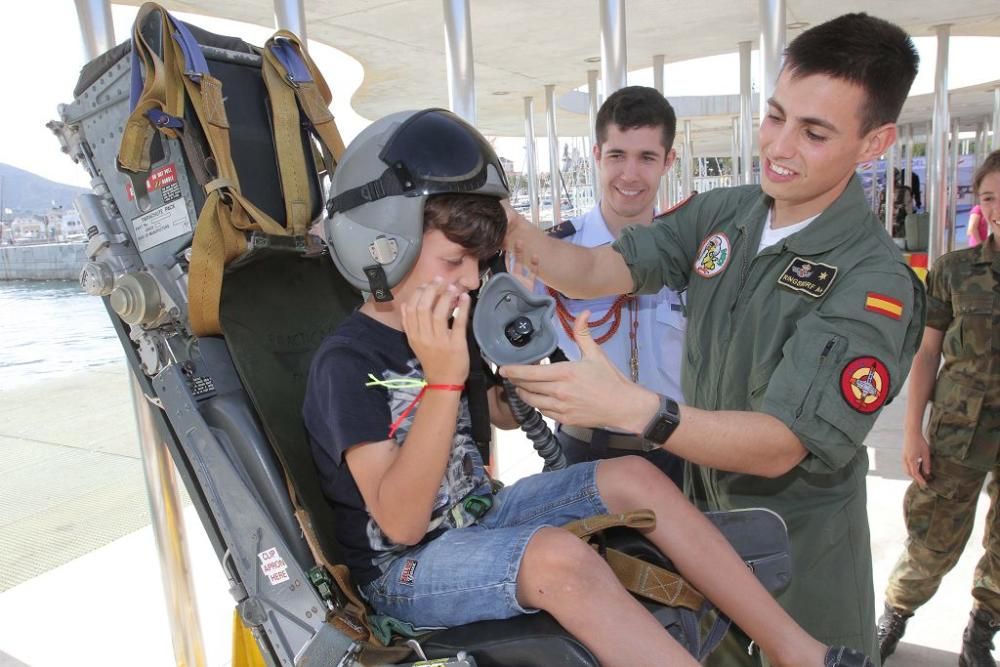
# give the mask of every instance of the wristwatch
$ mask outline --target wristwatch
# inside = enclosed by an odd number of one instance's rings
[[[679,424],[680,420],[679,408],[676,401],[664,395],[659,395],[660,402],[659,409],[644,429],[642,436],[645,440],[658,445],[662,445],[667,441]]]

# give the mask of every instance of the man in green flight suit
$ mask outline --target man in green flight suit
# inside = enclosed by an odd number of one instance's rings
[[[865,481],[869,463],[863,441],[882,406],[899,392],[920,339],[926,313],[923,289],[872,212],[855,172],[857,165],[880,157],[896,139],[896,120],[917,70],[918,57],[909,36],[895,25],[864,14],[849,14],[812,28],[792,42],[760,129],[761,185],[712,190],[645,226],[626,229],[614,245],[587,250],[546,237],[511,210],[509,238],[524,258],[539,256],[541,280],[573,298],[658,291],[663,285],[688,292],[689,322],[682,387],[689,404],[685,407],[630,382],[606,360],[579,317],[574,331],[583,354],[579,362],[502,368],[526,401],[561,423],[637,432],[697,466],[689,491],[706,508],[767,507],[785,519],[791,540],[792,581],[777,598],[796,620],[820,641],[846,645],[876,656],[874,599]],[[708,663],[723,665],[759,664],[729,640]]]

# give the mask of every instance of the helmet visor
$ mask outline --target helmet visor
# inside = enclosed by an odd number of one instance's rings
[[[411,196],[445,193],[476,192],[486,184],[488,173],[487,167],[492,165],[502,182],[504,189],[509,190],[506,175],[493,148],[475,128],[453,113],[440,109],[428,109],[415,114],[402,123],[385,145],[379,156],[397,176],[404,193]]]
[[[442,109],[428,109],[412,114],[394,130],[379,153],[379,160],[388,166],[376,179],[335,195],[327,204],[329,214],[348,211],[366,203],[393,196],[417,197],[439,194],[481,194],[505,199],[510,193],[507,177],[493,148],[475,128],[453,113]]]

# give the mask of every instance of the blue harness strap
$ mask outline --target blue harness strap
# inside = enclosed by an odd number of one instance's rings
[[[314,82],[306,64],[298,51],[290,41],[282,38],[277,38],[270,47],[271,51],[287,72],[289,82],[293,84],[308,83]]]
[[[130,63],[131,76],[130,79],[130,88],[129,109],[130,113],[134,110],[140,97],[143,86],[143,76],[138,51],[134,43],[131,50]]]
[[[184,22],[170,18],[175,29],[172,34],[173,39],[180,47],[184,56],[185,66],[184,74],[194,81],[199,83],[203,75],[209,74],[209,68],[200,46]]]

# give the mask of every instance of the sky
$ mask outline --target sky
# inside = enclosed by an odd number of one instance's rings
[[[60,153],[57,139],[44,127],[47,121],[58,118],[57,108],[60,103],[68,103],[85,57],[73,0],[4,0],[0,5],[0,84],[4,101],[0,126],[0,161],[30,171],[58,182],[86,186],[89,180],[82,168]],[[666,65],[666,97],[686,95],[734,94],[739,92],[739,56],[735,53]],[[310,42],[310,53],[334,90],[334,112],[345,139],[351,139],[369,122],[353,112],[348,101],[362,80],[362,68],[355,60],[330,47]],[[948,81],[953,88],[1000,78],[1000,38],[951,38]],[[178,14],[182,18],[217,33],[237,35],[251,43],[261,44],[273,33],[273,28]],[[911,92],[915,95],[934,91],[935,38],[916,38],[921,55],[921,69]],[[127,37],[137,8],[112,5],[116,37],[119,42]],[[510,138],[497,141],[498,152],[514,161],[515,169],[520,169],[523,162],[523,138]],[[629,83],[653,85],[650,68],[629,73]],[[540,171],[547,171],[547,143],[540,137],[537,147]],[[535,128],[545,126],[540,109]],[[585,83],[586,73],[581,70],[581,83]]]

